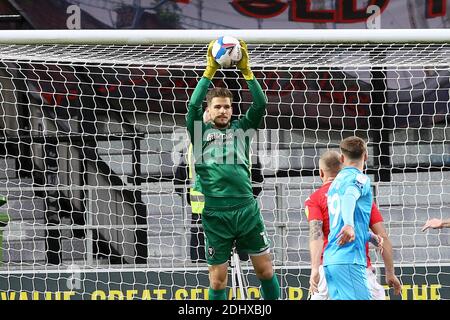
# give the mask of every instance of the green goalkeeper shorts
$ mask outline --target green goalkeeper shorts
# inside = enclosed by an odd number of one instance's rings
[[[238,253],[247,253],[251,256],[265,253],[269,248],[270,244],[257,201],[254,198],[249,201],[238,206],[225,208],[220,207],[208,207],[206,206],[202,214],[202,220],[205,236],[205,242],[206,258],[209,265],[215,265],[222,264],[228,261],[230,257],[233,244],[235,240]]]

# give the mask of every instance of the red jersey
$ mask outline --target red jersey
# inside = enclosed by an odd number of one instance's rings
[[[328,242],[329,226],[329,217],[327,205],[327,193],[332,182],[328,182],[323,185],[310,196],[305,202],[305,214],[307,215],[308,221],[315,220],[319,220],[323,222],[322,228],[324,236],[324,244],[322,252],[322,259],[323,257],[323,252]],[[371,210],[370,222],[370,226],[371,226],[379,222],[384,222],[381,214],[374,201]],[[366,247],[367,267],[371,267],[371,263],[369,255],[369,246],[367,242]]]

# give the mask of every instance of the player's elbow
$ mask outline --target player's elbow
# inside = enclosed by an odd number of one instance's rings
[[[266,109],[268,102],[268,101],[266,97],[264,98],[259,101],[258,102],[258,107],[261,109]]]
[[[392,246],[390,240],[390,239],[387,233],[383,230],[383,231],[377,233],[375,233],[383,239],[383,247],[385,248],[390,247]]]
[[[387,233],[385,232],[387,231],[383,231],[377,234],[380,236],[385,240],[389,240],[389,237]]]
[[[386,230],[383,225],[382,222],[378,222],[371,226],[371,228],[372,232],[379,236],[383,238],[383,240],[389,240],[388,234],[387,234]]]

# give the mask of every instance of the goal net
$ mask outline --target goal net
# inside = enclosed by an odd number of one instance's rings
[[[450,33],[445,30],[297,30],[145,31],[64,31],[57,36],[49,31],[0,33],[0,195],[5,198],[0,208],[1,238],[0,299],[205,299],[208,286],[207,266],[202,255],[202,231],[189,203],[190,184],[188,163],[189,141],[185,125],[188,100],[203,72],[208,41],[226,34],[247,40],[254,73],[268,97],[267,114],[252,144],[252,180],[270,239],[276,274],[280,281],[283,299],[307,299],[310,268],[308,223],[304,211],[304,201],[319,186],[318,159],[325,150],[336,149],[343,138],[355,134],[368,141],[369,153],[367,172],[372,180],[375,197],[393,246],[395,270],[403,285],[400,298],[386,288],[386,297],[393,299],[450,299],[450,258],[449,229],[421,231],[421,227],[428,218],[450,218],[450,138],[449,117]],[[237,69],[220,69],[214,78],[213,86],[225,86],[234,93],[234,117],[244,114],[251,102],[251,94]],[[260,299],[259,285],[249,261],[241,256],[241,268],[248,282],[248,297]],[[381,283],[385,285],[383,260],[372,248],[371,257]]]

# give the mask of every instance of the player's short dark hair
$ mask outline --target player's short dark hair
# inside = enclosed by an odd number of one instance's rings
[[[330,174],[335,176],[342,168],[342,163],[340,160],[340,154],[336,151],[330,150],[328,151],[327,151],[321,155],[320,160],[322,165],[322,169]]]
[[[354,136],[350,136],[352,137],[348,137],[341,141],[340,146],[341,153],[346,157],[351,160],[360,160],[364,155],[367,151],[367,149],[365,141],[361,138]]]
[[[232,104],[233,100],[233,95],[231,91],[229,89],[220,87],[215,87],[208,91],[207,95],[206,96],[207,105],[209,106],[213,98],[218,97],[230,98],[230,101]]]

